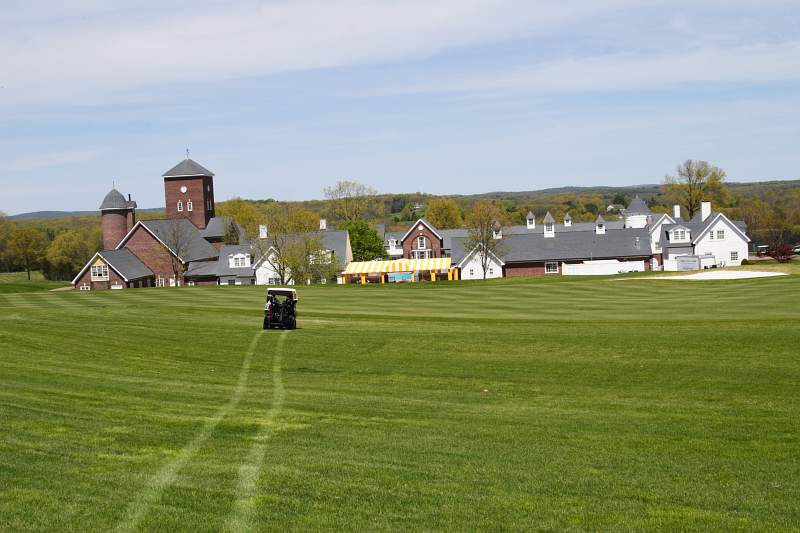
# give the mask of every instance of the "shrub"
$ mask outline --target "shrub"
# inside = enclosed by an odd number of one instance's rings
[[[791,261],[793,253],[792,247],[786,244],[777,244],[770,246],[768,253],[769,256],[781,263],[787,262]]]
[[[753,262],[748,259],[744,259],[741,261],[741,265],[744,266],[753,264]]]

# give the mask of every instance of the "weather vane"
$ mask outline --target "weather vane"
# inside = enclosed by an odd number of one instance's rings
[[[189,159],[190,151],[188,147],[186,149],[186,159]]]

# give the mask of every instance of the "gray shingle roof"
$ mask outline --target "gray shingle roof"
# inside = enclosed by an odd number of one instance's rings
[[[99,255],[116,271],[129,281],[154,276],[154,274],[139,258],[126,248],[116,250],[108,250],[99,252]]]
[[[136,207],[136,202],[126,200],[124,196],[118,190],[114,188],[106,195],[99,208],[101,210],[115,210],[119,209],[123,210]]]
[[[228,226],[232,219],[230,216],[216,216],[218,217],[211,218],[205,229],[199,230],[202,236],[207,239],[221,239],[225,237]],[[234,223],[238,231],[240,243],[247,242],[247,237],[243,228],[234,219]]]
[[[532,211],[529,211],[526,216],[526,220],[529,220],[534,218],[534,213],[533,215]]]
[[[554,238],[546,238],[538,234],[530,234],[512,235],[503,239],[504,253],[499,254],[505,262],[519,262],[553,260],[582,260],[606,258],[635,257],[651,256],[649,231],[645,228],[610,231],[603,235],[597,235],[593,232],[568,232],[560,233]]]
[[[651,214],[651,212],[645,201],[641,199],[638,194],[637,194],[627,207],[625,210],[625,214]]]
[[[219,253],[210,243],[203,238],[199,230],[188,219],[181,218],[177,219],[167,219],[145,220],[140,223],[157,236],[156,237],[173,250],[176,237],[185,242],[184,250],[180,257],[187,262],[218,257]]]
[[[185,274],[188,277],[217,277],[218,268],[217,261],[212,260],[210,261],[196,261],[190,262]]]
[[[544,223],[553,224],[555,223],[555,220],[549,211],[548,211],[545,216],[543,220]]]
[[[198,176],[207,176],[211,177],[215,174],[191,159],[187,158],[166,172],[161,176],[166,177]]]
[[[219,253],[219,258],[216,264],[216,272],[218,276],[226,276],[251,277],[255,275],[253,267],[230,267],[229,256],[239,253],[251,254],[251,264],[259,258],[253,257],[254,252],[250,244],[241,244],[239,245],[227,245],[223,246]]]
[[[605,224],[605,221],[601,214],[599,214],[595,222],[595,224]]]

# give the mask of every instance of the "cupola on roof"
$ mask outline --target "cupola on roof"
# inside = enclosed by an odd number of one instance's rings
[[[625,210],[625,214],[651,214],[650,210],[646,203],[642,200],[638,194],[637,194]]]

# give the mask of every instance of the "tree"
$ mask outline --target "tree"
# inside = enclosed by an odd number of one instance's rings
[[[165,233],[165,243],[173,253],[170,254],[172,271],[173,271],[174,287],[179,287],[187,266],[181,259],[186,256],[191,241],[194,228],[189,220],[181,217],[172,219]]]
[[[503,254],[502,239],[495,239],[495,224],[502,224],[503,214],[494,202],[486,201],[479,201],[473,207],[467,221],[469,235],[465,245],[468,251],[475,250],[478,256],[482,270],[483,279],[486,279],[489,264],[492,256],[498,256]]]
[[[258,235],[259,226],[263,221],[263,216],[251,201],[237,197],[217,205],[216,211],[218,216],[228,216],[236,220],[243,229],[250,240]],[[237,234],[237,245],[238,243],[238,232]]]
[[[68,280],[73,278],[90,257],[92,252],[85,238],[75,230],[67,230],[57,235],[46,252],[47,269],[43,269],[45,276],[49,279]]]
[[[368,209],[378,191],[359,182],[343,180],[337,182],[335,186],[324,188],[324,196],[333,203],[333,211],[340,220],[349,221],[353,221],[361,219]]]
[[[385,258],[386,254],[382,237],[365,221],[344,222],[338,226],[340,230],[348,230],[354,261],[366,261]]]
[[[662,187],[662,191],[667,198],[674,203],[682,205],[686,210],[690,220],[700,209],[701,202],[713,200],[719,206],[727,205],[730,200],[730,193],[724,181],[726,177],[725,171],[704,161],[687,160],[676,168],[677,176],[667,176]]]
[[[267,229],[267,239],[253,239],[253,254],[269,265],[277,275],[281,284],[286,284],[295,279],[302,279],[307,270],[306,265],[308,255],[314,251],[319,252],[322,248],[320,235],[318,229],[318,217],[312,213],[295,205],[277,202],[268,206],[265,218]]]
[[[426,209],[426,219],[437,228],[446,229],[459,228],[462,224],[462,219],[460,210],[457,204],[453,199],[447,198],[433,198],[428,203]]]
[[[235,220],[231,218],[226,225],[224,239],[224,243],[228,245],[236,245],[240,244],[240,233]]]
[[[31,278],[31,270],[39,265],[45,254],[47,247],[47,242],[44,233],[34,228],[18,228],[13,230],[8,240],[6,254],[13,260],[24,266],[29,281]]]

